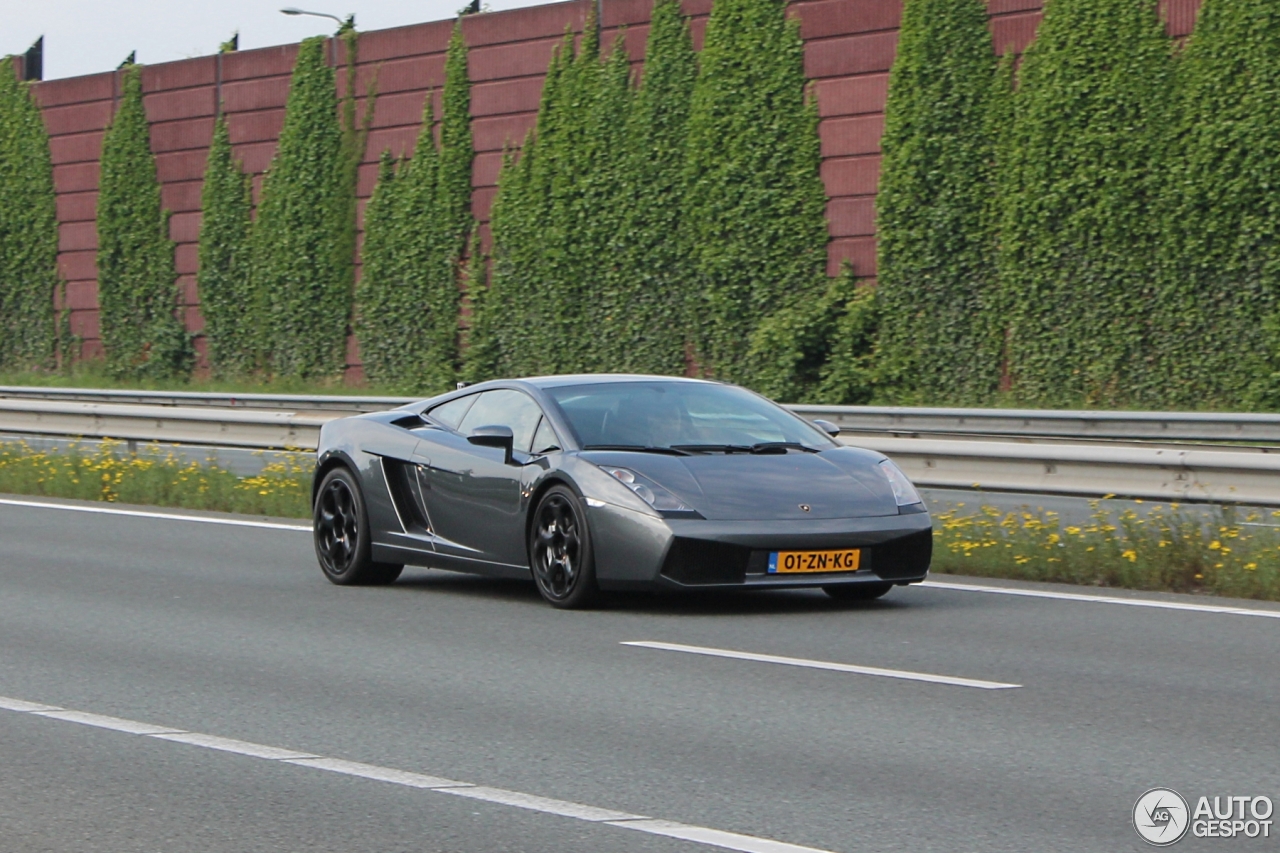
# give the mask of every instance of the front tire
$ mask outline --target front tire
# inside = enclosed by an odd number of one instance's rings
[[[893,586],[889,583],[861,583],[857,584],[831,585],[822,587],[823,591],[830,597],[838,601],[869,601],[877,599],[885,595]]]
[[[374,562],[371,556],[371,535],[363,494],[356,477],[346,467],[336,467],[325,475],[317,491],[313,514],[313,537],[318,561],[327,579],[337,585],[385,585],[394,582],[403,570],[403,565]]]
[[[550,488],[541,498],[535,510],[530,530],[528,552],[535,581],[542,597],[554,607],[565,609],[583,608],[599,598],[594,569],[594,558],[585,513],[576,495],[568,487],[557,485]]]

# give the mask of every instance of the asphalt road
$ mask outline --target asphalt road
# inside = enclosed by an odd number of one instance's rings
[[[661,824],[585,820],[492,802],[514,792],[738,834],[745,849],[769,839],[826,851],[1107,851],[1147,849],[1130,825],[1132,804],[1148,788],[1167,785],[1188,796],[1266,795],[1280,801],[1279,619],[924,587],[898,590],[870,605],[836,605],[818,591],[686,598],[628,597],[591,612],[557,612],[541,603],[532,586],[413,569],[389,589],[342,589],[322,580],[306,532],[0,505],[0,844],[0,851],[345,851],[527,852],[698,851],[713,847],[636,830]],[[471,783],[475,789],[411,787],[24,712],[13,699]],[[622,645],[630,641],[676,644],[1015,685],[993,689]],[[1275,850],[1271,840],[1183,839],[1177,850]],[[1275,605],[1112,593],[1147,600],[1279,610]],[[1069,588],[1006,584],[1016,590]]]

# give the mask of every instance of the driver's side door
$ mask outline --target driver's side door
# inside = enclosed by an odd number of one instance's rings
[[[533,398],[515,389],[498,389],[480,393],[453,432],[435,436],[431,444],[425,499],[438,554],[523,568],[527,563],[521,490],[522,466],[529,458],[529,452],[542,412]],[[503,449],[470,444],[466,437],[479,427],[504,425],[513,431],[513,464],[506,463]]]

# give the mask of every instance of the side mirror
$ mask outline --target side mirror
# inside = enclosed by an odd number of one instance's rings
[[[502,425],[489,425],[476,428],[467,438],[470,443],[477,446],[501,448],[504,452],[504,463],[510,465],[513,460],[514,433],[510,427]]]
[[[821,419],[815,419],[812,423],[833,438],[838,436],[841,432],[841,427],[829,421]]]

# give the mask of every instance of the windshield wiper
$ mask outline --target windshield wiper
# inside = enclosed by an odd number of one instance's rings
[[[617,451],[640,452],[680,456],[686,456],[691,455],[684,450],[674,447],[647,446],[619,444],[597,444],[595,445],[585,445],[582,450],[591,451]]]
[[[708,453],[717,453],[784,454],[790,449],[794,449],[812,453],[819,453],[817,449],[795,442],[760,442],[753,445],[723,444],[689,444],[675,445],[674,447],[684,451]]]
[[[789,442],[782,441],[778,442],[761,442],[754,445],[750,448],[750,452],[754,454],[769,453],[780,449],[784,454],[789,448],[811,453],[820,453],[818,449],[796,442]]]

